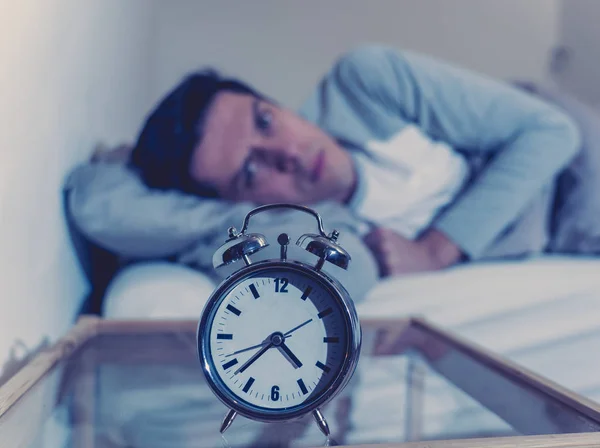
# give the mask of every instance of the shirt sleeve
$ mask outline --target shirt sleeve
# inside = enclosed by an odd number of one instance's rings
[[[476,258],[510,225],[575,156],[579,148],[579,132],[573,121],[559,109],[511,85],[420,54],[399,51],[385,46],[365,46],[344,55],[329,75],[338,83],[337,88],[347,96],[350,107],[362,108],[368,113],[373,111],[371,103],[391,114],[399,114],[408,122],[418,125],[431,137],[449,144],[461,152],[487,154],[493,156],[482,173],[477,176],[450,206],[446,208],[436,217],[433,227],[443,232],[469,256]],[[370,103],[365,109],[365,97]]]
[[[65,190],[67,194],[67,211],[78,231],[89,240],[121,256],[141,259],[171,257],[183,251],[202,240],[220,236],[224,242],[227,227],[231,223],[240,222],[244,215],[244,204],[224,204],[219,201],[196,197],[175,191],[165,191],[149,189],[134,172],[122,164],[108,163],[83,163],[73,169],[66,181]]]

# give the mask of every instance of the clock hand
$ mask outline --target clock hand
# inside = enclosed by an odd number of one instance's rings
[[[284,356],[294,367],[294,368],[298,368],[302,367],[302,363],[301,362],[294,354],[284,342],[282,341],[280,345],[276,346]]]
[[[239,368],[233,373],[235,374],[241,373],[243,372],[267,351],[273,346],[273,342],[269,342],[269,343],[256,353],[247,361]]]
[[[297,326],[285,333],[284,332],[284,336],[289,337],[289,335],[295,331],[311,322],[313,320],[312,318]]]
[[[236,351],[232,353],[225,355],[225,357],[230,357],[235,355],[241,353],[255,349],[267,345],[269,342],[269,337],[262,342],[263,343],[258,344],[239,350]],[[289,336],[285,336],[285,338],[288,338],[292,336],[290,334]]]
[[[234,356],[234,355],[248,351],[267,345],[270,342],[267,340],[259,344],[236,351],[224,356],[227,357]]]
[[[252,350],[257,348],[262,347],[269,343],[269,338],[266,339],[266,340],[259,344],[254,345],[234,352],[227,355],[225,356],[228,357],[233,356],[237,354]],[[291,337],[291,333],[306,325],[312,321],[312,318],[305,322],[295,327],[291,330],[284,334],[285,339]]]

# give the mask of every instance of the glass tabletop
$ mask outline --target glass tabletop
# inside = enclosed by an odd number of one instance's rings
[[[104,322],[99,331],[54,365],[0,420],[0,431],[4,430],[11,415],[29,406],[37,418],[35,426],[27,430],[27,446],[32,448],[61,447],[141,448],[244,447],[294,447],[352,445],[464,438],[592,432],[600,431],[600,418],[596,409],[569,392],[495,356],[443,332],[422,320],[363,322],[363,348],[356,372],[348,386],[322,410],[332,432],[329,440],[320,432],[311,415],[289,423],[268,424],[255,422],[238,416],[224,435],[218,432],[227,409],[214,395],[206,383],[198,362],[194,324],[173,322],[132,324]]]

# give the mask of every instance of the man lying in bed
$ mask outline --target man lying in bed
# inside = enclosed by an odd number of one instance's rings
[[[546,250],[572,252],[571,238],[561,234],[562,216],[556,204],[565,202],[561,180],[580,149],[580,133],[572,120],[559,109],[524,90],[421,55],[378,46],[364,46],[341,57],[327,73],[298,113],[285,109],[240,81],[222,78],[214,72],[192,74],[167,95],[150,114],[126,164],[91,163],[78,168],[69,181],[70,195],[69,209],[78,227],[89,239],[118,254],[136,260],[171,259],[209,271],[213,247],[222,243],[225,229],[257,203],[288,202],[324,207],[325,216],[351,231],[350,250],[359,265],[373,265],[377,268],[361,270],[364,285],[372,285],[379,276],[394,276],[444,269],[460,262],[538,253]]]

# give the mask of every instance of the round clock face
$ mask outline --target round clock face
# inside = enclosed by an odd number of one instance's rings
[[[307,269],[273,266],[252,271],[235,281],[234,286],[215,292],[199,333],[205,366],[220,396],[241,406],[246,414],[273,415],[300,413],[312,404],[323,401],[338,385],[352,359],[353,336],[349,314],[334,288],[316,274]]]

